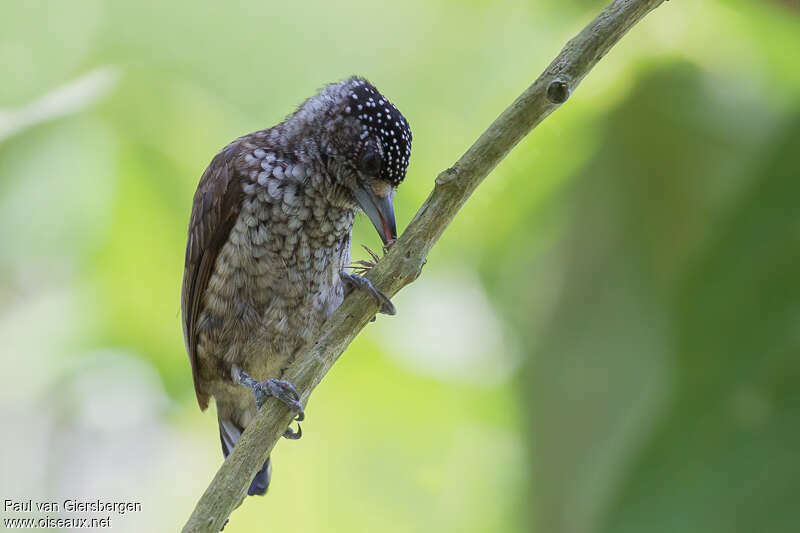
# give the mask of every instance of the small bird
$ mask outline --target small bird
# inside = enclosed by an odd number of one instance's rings
[[[385,246],[397,239],[392,197],[407,173],[412,137],[407,119],[370,82],[358,76],[325,86],[278,125],[237,138],[218,153],[202,175],[194,198],[188,233],[181,303],[183,330],[198,403],[204,411],[211,397],[215,398],[223,454],[227,457],[259,408],[270,395],[286,403],[297,413],[296,421],[304,420],[303,406],[293,385],[281,378],[300,348],[314,339],[327,317],[340,305],[348,291],[358,288],[371,292],[382,313],[394,314],[393,304],[364,278],[346,271],[351,261],[351,236],[355,211],[361,210],[370,218]],[[264,495],[270,482],[271,464],[269,457],[250,485],[248,494]],[[286,438],[300,438],[301,430],[286,429]]]

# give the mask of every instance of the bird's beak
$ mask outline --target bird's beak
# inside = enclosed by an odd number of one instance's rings
[[[384,244],[388,244],[396,240],[397,236],[395,219],[393,207],[393,189],[387,186],[385,195],[375,193],[369,185],[364,184],[357,187],[354,191],[354,195],[356,200],[362,209],[372,222]]]

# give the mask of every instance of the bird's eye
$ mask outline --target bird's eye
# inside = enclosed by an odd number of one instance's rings
[[[370,150],[362,155],[359,164],[359,170],[362,172],[371,176],[377,176],[381,169],[382,163],[380,156],[375,152]]]

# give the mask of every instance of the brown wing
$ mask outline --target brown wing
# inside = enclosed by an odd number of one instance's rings
[[[219,252],[227,239],[240,211],[243,195],[241,179],[234,166],[233,162],[238,150],[237,144],[232,144],[215,156],[211,163],[202,176],[195,194],[189,226],[182,291],[181,305],[185,343],[191,365],[195,390],[200,407],[204,410],[208,407],[208,397],[200,392],[198,382],[197,345],[198,341],[196,329],[198,319],[203,306],[204,295]]]

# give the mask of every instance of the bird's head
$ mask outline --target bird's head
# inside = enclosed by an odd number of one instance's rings
[[[301,106],[296,115],[305,115],[317,131],[320,155],[332,185],[329,195],[331,201],[344,207],[359,208],[368,216],[385,244],[395,240],[397,235],[393,206],[393,199],[396,188],[405,178],[410,156],[412,136],[408,122],[398,109],[369,82],[360,77],[352,77],[344,81],[328,85]]]

